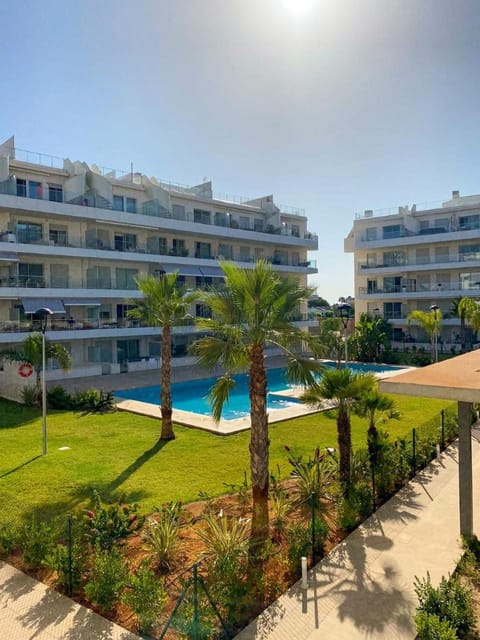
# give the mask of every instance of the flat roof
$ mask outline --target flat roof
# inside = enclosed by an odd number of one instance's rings
[[[480,349],[450,359],[421,368],[411,370],[390,377],[379,382],[380,392],[414,396],[428,397],[456,401],[476,403],[480,402]]]

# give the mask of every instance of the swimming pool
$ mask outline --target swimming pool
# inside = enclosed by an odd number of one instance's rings
[[[210,389],[216,381],[215,377],[201,379],[172,384],[172,399],[174,409],[205,415],[211,415],[211,408],[207,398]],[[228,420],[249,416],[249,400],[248,377],[245,373],[233,376],[236,382],[236,387],[231,391],[229,403],[224,405],[221,418]],[[268,388],[267,405],[269,410],[286,408],[298,405],[299,401],[294,398],[281,394],[281,391],[293,386],[287,382],[284,369],[268,369]],[[115,391],[114,395],[119,398],[128,399],[158,405],[160,398],[160,385],[154,385],[145,387]],[[366,365],[362,363],[349,363],[350,369],[378,373],[395,370],[400,368],[387,365]],[[336,363],[332,361],[324,361],[325,366],[335,367]]]

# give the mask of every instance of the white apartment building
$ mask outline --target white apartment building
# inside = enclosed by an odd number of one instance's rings
[[[108,170],[76,161],[16,149],[13,137],[0,145],[0,350],[21,343],[27,332],[35,328],[35,316],[29,313],[44,306],[56,311],[48,321],[46,338],[64,344],[72,354],[73,366],[69,375],[76,377],[139,370],[159,367],[160,330],[128,320],[127,312],[134,299],[140,297],[135,280],[140,275],[177,271],[186,288],[191,289],[221,282],[222,274],[218,260],[229,259],[247,268],[260,257],[270,262],[275,270],[306,283],[307,275],[318,272],[307,251],[318,249],[318,238],[307,230],[307,219],[301,210],[275,205],[272,195],[246,201],[215,197],[210,182],[191,187],[163,182],[139,173]],[[175,327],[173,341],[174,364],[188,364],[187,348],[195,338],[194,321],[190,326]],[[47,379],[63,378],[65,374],[49,363]],[[200,305],[193,305],[192,317],[204,313]],[[299,315],[299,321],[308,324],[305,307]],[[0,387],[7,383],[0,372]]]
[[[443,349],[459,348],[460,321],[453,312],[452,305],[455,299],[470,296],[476,298],[480,296],[480,195],[461,197],[459,191],[453,191],[451,200],[433,205],[400,207],[396,210],[367,211],[356,215],[352,229],[345,240],[345,251],[354,254],[355,300],[356,320],[363,311],[373,316],[381,315],[390,321],[396,346],[428,342],[427,338],[420,327],[407,323],[407,314],[416,309],[428,311],[432,305],[438,305],[443,315],[440,343]]]

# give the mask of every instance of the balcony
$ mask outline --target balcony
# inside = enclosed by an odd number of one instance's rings
[[[359,270],[374,270],[390,268],[403,268],[407,266],[420,266],[424,267],[429,265],[433,268],[437,268],[441,265],[446,264],[480,261],[480,252],[471,252],[436,258],[428,259],[423,258],[419,259],[406,259],[385,263],[381,262],[375,263],[359,262],[358,265]]]
[[[468,287],[459,283],[454,283],[440,286],[438,285],[418,288],[414,286],[403,285],[383,288],[358,287],[359,295],[376,296],[380,294],[386,295],[399,294],[416,294],[435,293],[435,296],[449,296],[450,294],[459,295],[458,292],[477,292],[480,296],[480,282],[476,282],[472,286]],[[417,294],[415,297],[419,297]]]

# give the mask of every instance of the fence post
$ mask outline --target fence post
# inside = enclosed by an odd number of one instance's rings
[[[412,428],[412,458],[413,476],[415,476],[416,472],[416,428]]]
[[[199,616],[198,593],[198,567],[196,562],[193,567],[193,603],[194,607],[193,618],[193,640],[199,640]]]
[[[445,411],[443,408],[441,411],[441,450],[445,450]]]
[[[311,527],[312,549],[312,567],[315,563],[315,545],[316,541],[315,539],[316,535],[315,528],[315,495],[313,492],[311,495]]]
[[[67,568],[67,594],[70,598],[73,593],[73,582],[72,559],[72,547],[73,543],[72,538],[72,516],[70,512],[67,516]]]

